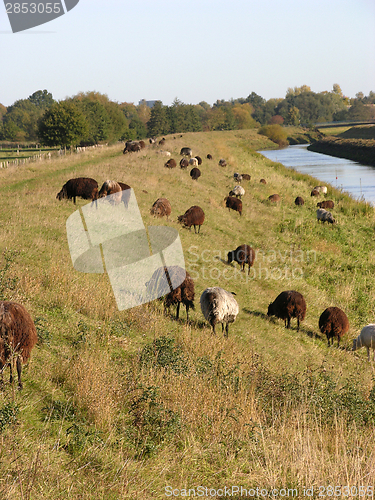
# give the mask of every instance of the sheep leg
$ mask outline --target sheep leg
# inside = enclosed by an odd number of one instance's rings
[[[179,301],[177,305],[176,320],[180,319],[179,318],[179,311],[180,307],[180,303]]]
[[[228,331],[229,327],[229,323],[226,323],[225,332],[224,337],[228,338],[228,333],[229,333]]]
[[[367,353],[368,361],[370,361],[370,349],[371,348],[367,347]]]
[[[186,308],[187,322],[189,322],[189,304],[186,304]]]
[[[23,385],[21,380],[21,376],[22,366],[20,357],[18,355],[16,363],[18,378],[18,386],[19,390],[21,390],[23,389]]]
[[[300,321],[298,316],[297,318],[297,331],[299,331],[300,327]]]

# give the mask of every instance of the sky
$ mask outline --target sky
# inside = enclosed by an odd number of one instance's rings
[[[245,98],[254,92],[266,99],[285,97],[288,88],[308,85],[313,92],[331,91],[335,83],[339,84],[345,96],[354,97],[360,91],[366,95],[375,90],[375,0],[139,0],[132,2],[125,0],[80,0],[77,6],[59,18],[29,30],[12,34],[4,4],[0,1],[0,103],[8,106],[38,90],[47,89],[57,101],[81,92],[96,91],[107,95],[112,101],[138,103],[141,99],[160,100],[167,106],[176,98],[188,105],[206,101],[211,105],[219,99]]]

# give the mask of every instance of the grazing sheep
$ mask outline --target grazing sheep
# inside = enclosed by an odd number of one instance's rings
[[[141,145],[136,141],[128,141],[125,143],[125,147],[123,151],[123,154],[126,154],[132,152],[137,152],[141,150]]]
[[[304,320],[306,312],[306,303],[304,298],[301,293],[291,290],[281,292],[278,296],[268,307],[268,316],[276,316],[277,318],[284,319],[285,326],[290,329],[290,321],[292,317],[297,318],[297,329],[299,332],[300,322]]]
[[[331,200],[327,200],[325,201],[319,202],[317,203],[317,207],[325,209],[330,208],[328,209],[333,209],[334,207],[334,202]]]
[[[122,189],[120,185],[115,181],[110,180],[106,180],[103,184],[99,192],[99,193],[98,197],[101,198],[112,195],[110,199],[109,198],[110,203],[114,204],[115,205],[119,204],[122,200]]]
[[[150,210],[150,214],[156,217],[162,218],[160,217],[166,216],[166,217],[168,221],[169,216],[171,213],[171,205],[168,199],[164,198],[158,198],[154,203],[151,209]]]
[[[318,223],[320,221],[323,223],[328,222],[332,224],[335,224],[336,222],[331,213],[326,210],[322,208],[318,208],[316,214],[317,212],[317,219]]]
[[[83,178],[81,177],[68,180],[64,185],[61,190],[56,196],[57,200],[68,199],[73,199],[74,204],[76,204],[76,197],[80,197],[84,199],[91,199],[92,201],[97,200],[98,196],[98,182],[91,178]]]
[[[228,252],[228,264],[234,261],[241,265],[241,271],[244,272],[245,268],[245,264],[248,264],[248,274],[250,274],[250,267],[254,264],[255,256],[255,251],[248,245],[245,244],[238,246],[235,250]]]
[[[131,187],[125,183],[119,182],[118,183],[122,191],[122,200],[124,204],[125,208],[128,208],[128,204],[130,199],[131,193]]]
[[[196,167],[195,167],[190,171],[190,175],[193,180],[197,180],[201,175],[201,171]]]
[[[181,147],[180,155],[185,156],[193,157],[192,156],[192,149],[188,147],[183,147],[182,149]]]
[[[318,190],[314,189],[311,191],[311,197],[313,196],[317,197],[320,196],[320,192]]]
[[[195,166],[198,167],[198,160],[195,158],[191,158],[189,161],[189,165]]]
[[[151,144],[155,144],[156,142],[156,137],[152,137],[150,138],[149,139],[149,143]]]
[[[179,163],[181,168],[183,169],[188,167],[189,165],[189,160],[185,158],[182,158]]]
[[[323,194],[327,194],[327,187],[325,186],[317,186],[312,189],[317,191],[318,191],[318,192]]]
[[[164,165],[164,167],[172,169],[172,168],[176,168],[177,165],[175,160],[173,159],[169,159]]]
[[[300,196],[297,196],[295,200],[295,205],[298,206],[303,206],[305,202],[304,203],[304,199]]]
[[[227,166],[227,163],[225,159],[220,159],[218,165],[219,163],[219,166],[223,167]]]
[[[337,339],[337,346],[339,348],[340,338],[348,332],[349,328],[349,321],[346,315],[340,308],[336,307],[327,307],[321,315],[319,319],[319,328],[321,332],[327,336],[328,343],[328,347],[332,344],[333,346],[333,340],[335,336]]]
[[[178,222],[182,223],[184,226],[188,227],[191,232],[191,226],[194,226],[195,233],[197,233],[196,226],[198,226],[198,233],[200,232],[200,228],[203,223],[205,219],[205,215],[203,209],[198,206],[192,206],[182,215],[178,216]]]
[[[141,149],[144,149],[146,146],[145,142],[142,140],[139,141],[139,147],[140,145]]]
[[[374,349],[373,350],[373,357],[375,362],[375,324],[367,324],[361,331],[358,337],[355,339],[353,341],[352,351],[356,351],[358,349],[362,347],[367,347],[367,353],[368,361],[370,361],[370,348]]]
[[[251,181],[249,180],[251,180],[251,176],[248,174],[242,173],[244,174],[241,174],[243,180]]]
[[[212,160],[213,158],[211,154],[207,154],[207,159]]]
[[[219,287],[206,288],[202,294],[200,300],[201,309],[205,319],[209,322],[213,329],[213,333],[216,334],[215,330],[215,326],[218,322],[222,324],[222,330],[224,333],[224,323],[226,324],[224,336],[228,338],[228,324],[234,322],[239,311],[239,306],[232,293],[229,292]]]
[[[233,197],[234,196],[241,199],[242,196],[244,196],[245,192],[244,188],[242,186],[238,185],[237,185],[229,192],[229,196]]]
[[[189,322],[189,308],[194,309],[195,288],[193,280],[188,272],[178,266],[172,266],[165,269],[168,277],[172,284],[181,275],[186,275],[184,280],[180,285],[165,296],[164,301],[164,308],[169,310],[171,305],[177,305],[176,320],[180,319],[179,318],[180,303],[184,304],[186,308],[187,320]]]
[[[241,183],[242,179],[243,179],[242,175],[236,172],[233,175],[234,180],[239,183]]]
[[[169,157],[170,155],[171,157],[171,153],[169,151],[159,150],[161,151],[157,151],[157,153],[163,156]]]
[[[229,196],[224,199],[226,206],[229,210],[231,209],[239,212],[240,216],[242,215],[242,201],[235,197]]]
[[[273,203],[277,203],[277,202],[281,201],[281,199],[280,195],[276,194],[274,194],[269,196],[268,200]]]
[[[30,315],[24,306],[15,302],[4,301],[0,301],[0,368],[2,376],[7,363],[10,367],[10,381],[12,384],[13,378],[13,366],[15,358],[18,377],[18,384],[19,390],[23,388],[21,379],[22,363],[26,363],[30,356],[32,350],[38,340],[35,326]]]
[[[164,145],[164,144],[166,140],[165,138],[161,138],[163,139],[159,140],[158,144],[160,145]]]
[[[263,178],[261,180],[260,178],[260,183],[265,184],[267,184],[266,180]]]
[[[198,162],[198,166],[200,166],[202,163],[202,158],[200,156],[196,155],[195,158],[196,158]]]

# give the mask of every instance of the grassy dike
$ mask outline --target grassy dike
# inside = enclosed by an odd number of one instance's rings
[[[319,181],[272,162],[254,151],[276,146],[253,131],[231,131],[168,136],[165,146],[178,161],[180,148],[187,145],[203,158],[202,177],[193,183],[187,171],[165,169],[163,159],[151,146],[138,154],[124,156],[120,146],[0,171],[0,197],[1,243],[0,288],[2,299],[23,302],[36,321],[40,340],[24,373],[24,390],[20,393],[5,383],[0,393],[0,491],[6,499],[167,499],[167,486],[179,491],[193,487],[296,488],[303,498],[303,488],[314,488],[313,497],[318,496],[320,486],[337,485],[366,488],[373,485],[375,400],[373,363],[367,362],[365,349],[350,353],[352,340],[365,324],[372,322],[375,298],[374,209],[330,187],[327,195],[337,203],[334,212],[338,224],[333,227],[316,223],[316,201],[308,194]],[[145,226],[166,224],[179,230],[187,268],[196,282],[196,310],[191,313],[192,322],[187,326],[183,309],[180,322],[163,314],[162,304],[158,301],[126,311],[118,312],[107,275],[82,274],[72,269],[65,229],[66,218],[87,201],[59,202],[54,198],[67,179],[77,176],[91,176],[100,184],[107,178],[125,182],[133,186]],[[205,287],[217,285],[236,293],[240,311],[226,341],[220,333],[214,338],[200,311],[199,298]],[[298,333],[294,320],[289,331],[280,320],[266,318],[268,304],[283,290],[296,289],[305,295],[308,313]],[[319,315],[328,306],[337,305],[346,311],[351,327],[342,344],[344,349],[328,348],[318,329]],[[257,250],[257,259],[249,277],[225,263],[226,253],[245,242]],[[244,183],[243,216],[224,208],[223,199],[234,185],[233,172],[249,173],[252,181]],[[207,217],[199,235],[178,226],[176,217],[195,204],[203,208]],[[172,206],[171,222],[152,219],[148,210],[158,197],[168,197]],[[265,200],[272,194],[279,193],[283,201],[275,207]],[[303,208],[293,205],[297,194],[306,198]],[[220,157],[227,159],[227,168],[218,167]],[[213,154],[213,162],[206,159],[207,153]]]

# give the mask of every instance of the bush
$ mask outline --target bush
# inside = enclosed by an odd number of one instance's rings
[[[267,137],[271,140],[276,143],[281,147],[286,146],[289,144],[287,138],[287,134],[285,130],[280,125],[274,124],[270,124],[272,125],[266,125],[260,128],[258,132],[258,134],[263,135]]]

